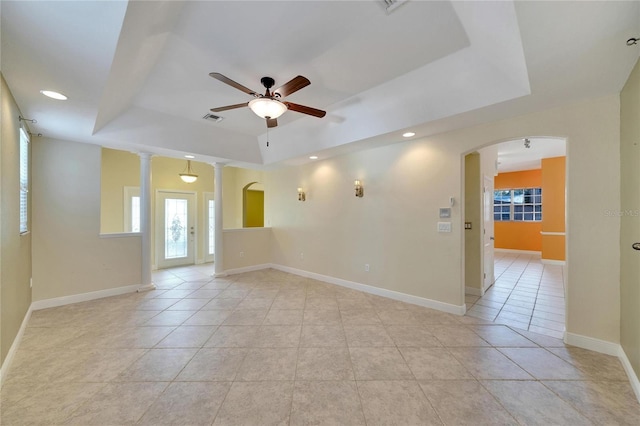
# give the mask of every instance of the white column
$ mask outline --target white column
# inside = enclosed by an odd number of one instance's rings
[[[141,243],[142,247],[141,278],[142,282],[138,290],[139,292],[143,291],[152,290],[156,288],[152,281],[151,241],[151,160],[152,154],[143,152],[138,154],[140,158],[140,231],[142,235]]]
[[[224,272],[223,249],[223,199],[222,195],[223,179],[223,171],[224,163],[214,163],[214,188],[215,224],[215,241],[214,264],[214,276],[216,277],[227,276]]]

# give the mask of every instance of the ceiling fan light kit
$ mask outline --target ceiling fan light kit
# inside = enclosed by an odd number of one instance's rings
[[[281,116],[285,111],[290,110],[320,118],[325,116],[326,112],[318,109],[285,101],[281,101],[282,98],[294,93],[310,84],[310,82],[306,77],[298,75],[274,91],[270,91],[276,81],[270,77],[262,77],[261,82],[266,90],[264,96],[238,83],[219,73],[211,72],[210,76],[245,93],[255,97],[250,102],[243,103],[214,108],[211,109],[212,112],[218,112],[245,107],[249,107],[256,115],[266,120],[267,128],[272,128],[277,126],[277,118]]]
[[[271,119],[275,119],[279,117],[287,110],[287,106],[278,100],[265,97],[261,97],[251,100],[248,104],[249,108],[258,116],[265,119],[269,118]]]

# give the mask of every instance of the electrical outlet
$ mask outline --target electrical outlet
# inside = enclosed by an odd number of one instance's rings
[[[370,265],[369,264],[365,264],[364,267],[365,272],[369,272],[370,268]]]
[[[244,252],[242,251],[241,250],[239,254],[240,258],[243,258],[244,256]]]

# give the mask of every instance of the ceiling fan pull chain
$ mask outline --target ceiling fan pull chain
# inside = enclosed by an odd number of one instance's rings
[[[267,141],[266,146],[269,147],[269,127],[267,127]]]

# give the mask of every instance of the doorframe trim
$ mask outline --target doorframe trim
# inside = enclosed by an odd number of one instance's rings
[[[154,194],[154,210],[153,218],[155,222],[153,232],[155,254],[154,270],[160,269],[159,260],[160,251],[158,249],[158,230],[157,228],[159,224],[158,217],[159,212],[157,208],[159,200],[159,193],[168,193],[181,194],[194,195],[195,199],[194,214],[194,221],[197,230],[198,218],[198,195],[197,191],[190,191],[170,189],[166,189],[156,188]],[[194,251],[193,255],[194,265],[197,263],[198,255],[198,232],[196,232],[194,238],[194,245],[193,249]]]

